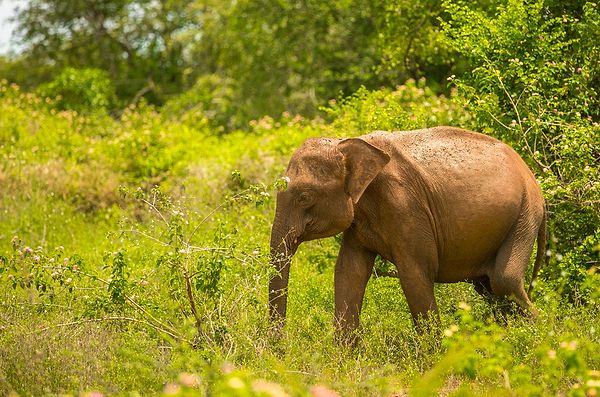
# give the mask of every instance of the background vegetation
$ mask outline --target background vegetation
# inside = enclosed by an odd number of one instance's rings
[[[106,395],[328,396],[337,395],[555,395],[596,396],[600,390],[600,277],[597,273],[600,247],[600,49],[600,8],[593,2],[543,0],[487,2],[377,0],[183,1],[75,1],[29,0],[17,14],[21,52],[0,59],[0,394],[43,395],[102,393]],[[359,348],[343,350],[333,342],[333,266],[339,245],[336,238],[305,244],[293,260],[288,320],[282,339],[273,337],[267,322],[268,238],[279,179],[294,148],[310,136],[355,136],[377,129],[409,129],[446,124],[472,129],[498,137],[515,148],[531,166],[544,191],[550,213],[548,258],[533,293],[540,314],[537,320],[504,314],[503,302],[485,302],[467,284],[437,286],[443,329],[442,335],[416,335],[396,279],[373,277],[366,294]]]

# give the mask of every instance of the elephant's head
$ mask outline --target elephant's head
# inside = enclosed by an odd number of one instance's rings
[[[331,139],[309,139],[292,156],[286,172],[289,188],[277,194],[277,207],[271,235],[271,262],[276,271],[269,284],[269,313],[272,322],[281,323],[286,317],[287,290],[291,257],[302,242],[335,235],[349,228],[354,219],[354,207],[368,186],[391,158],[383,151],[360,139],[335,140]]]

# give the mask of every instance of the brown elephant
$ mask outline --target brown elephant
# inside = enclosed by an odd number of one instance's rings
[[[402,132],[376,132],[353,139],[309,139],[293,154],[286,172],[289,188],[277,194],[277,207],[271,235],[271,261],[277,272],[269,282],[269,309],[271,322],[282,324],[286,314],[287,290],[291,257],[302,242],[344,233],[334,275],[336,326],[346,334],[358,326],[365,289],[373,269],[375,257],[379,255],[396,266],[401,285],[414,321],[437,310],[434,294],[434,283],[473,282],[478,292],[513,298],[522,308],[531,309],[531,302],[524,288],[524,280],[534,242],[537,236],[537,254],[531,282],[535,279],[545,252],[546,208],[541,190],[532,172],[512,148],[489,136],[451,127],[438,127],[422,130]]]

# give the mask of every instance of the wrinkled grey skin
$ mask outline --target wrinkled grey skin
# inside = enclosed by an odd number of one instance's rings
[[[270,320],[280,326],[285,318],[288,281],[291,257],[302,242],[343,233],[343,239],[335,268],[335,318],[338,329],[345,335],[357,327],[365,290],[377,254],[395,264],[414,322],[437,311],[433,283],[473,282],[478,292],[513,298],[522,308],[531,309],[531,302],[524,288],[524,279],[536,236],[538,241],[538,253],[533,273],[535,278],[544,255],[546,210],[542,193],[532,173],[516,152],[508,146],[488,136],[451,127],[438,127],[424,130],[391,133],[376,132],[353,139],[309,139],[293,154],[286,172],[289,179],[288,189],[278,193],[276,213],[271,234],[271,261],[278,273],[269,282]]]

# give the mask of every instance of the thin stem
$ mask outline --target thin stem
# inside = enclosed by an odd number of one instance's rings
[[[132,298],[125,294],[124,296],[131,306],[142,313],[161,327],[165,329],[170,328],[173,333],[175,332],[171,326],[167,326],[157,319],[136,302]],[[97,280],[106,285],[110,285],[109,281],[104,280],[99,277],[80,271],[75,271],[75,272],[91,278]]]
[[[186,262],[183,271],[184,281],[185,279],[187,297],[189,302],[191,311],[194,316],[196,323],[197,329],[200,330],[201,328],[202,322],[198,314],[193,293],[191,282],[191,277],[189,273],[187,260],[190,259],[186,257]]]
[[[173,338],[187,343],[191,345],[191,342],[180,335],[178,335],[166,329],[157,326],[147,321],[138,319],[132,317],[116,316],[111,316],[109,317],[97,318],[81,320],[65,323],[58,324],[46,327],[29,332],[28,334],[30,334],[47,331],[54,328],[67,327],[75,325],[79,325],[89,323],[101,322],[108,321],[127,321],[136,323],[144,325],[149,327],[159,332],[165,333]]]
[[[138,230],[132,229],[129,229],[125,230],[121,230],[121,232],[128,233],[132,233],[137,234],[155,242],[163,246],[167,246],[171,245],[167,243],[152,236]]]
[[[210,211],[196,226],[189,236],[185,244],[189,246],[191,241],[196,233],[197,233],[201,225],[202,225],[209,219],[218,211],[225,206],[229,200],[237,199],[251,190],[248,188],[234,195],[228,200],[224,201]]]
[[[153,211],[157,213],[157,214],[161,219],[164,223],[168,225],[169,222],[167,220],[163,215],[162,213],[154,204],[147,200],[142,198],[141,201],[148,205]]]

